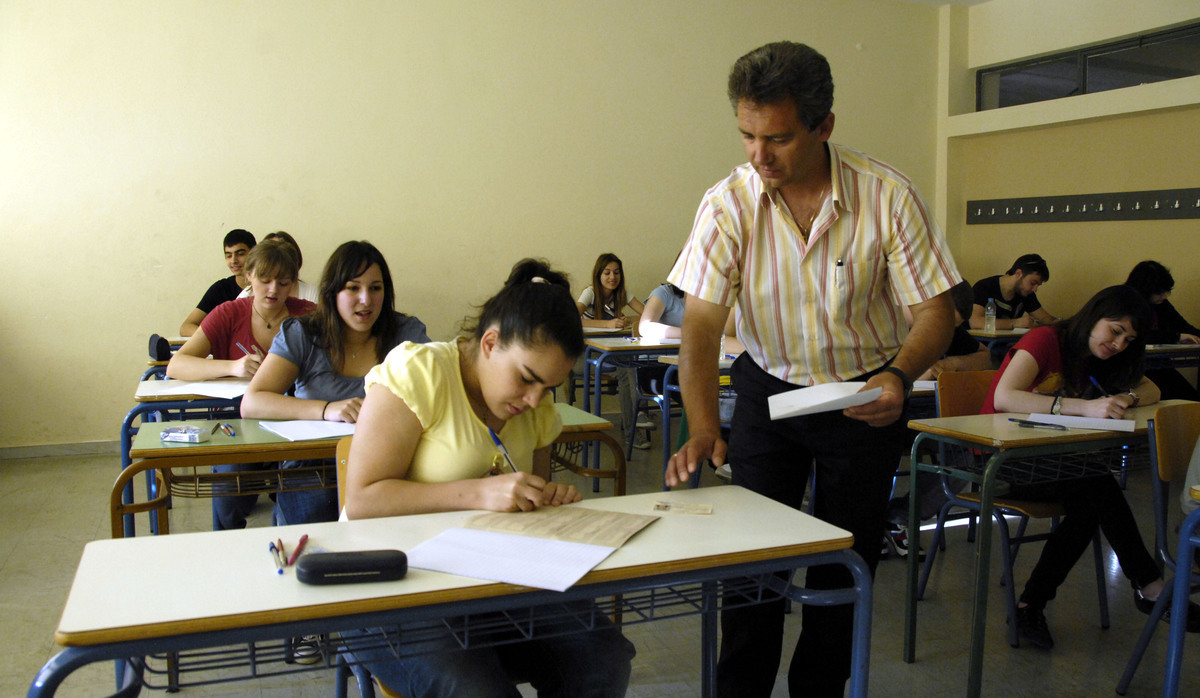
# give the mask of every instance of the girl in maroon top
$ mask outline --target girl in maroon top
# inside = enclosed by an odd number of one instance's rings
[[[982,412],[1048,413],[1120,419],[1131,406],[1159,401],[1159,389],[1143,375],[1145,335],[1150,325],[1150,309],[1146,301],[1130,286],[1114,286],[1097,293],[1076,315],[1060,323],[1031,330],[1009,352],[992,383]],[[1154,558],[1147,551],[1130,508],[1111,473],[1081,479],[1012,487],[1007,496],[1017,499],[1062,501],[1067,513],[1046,544],[1019,600],[1016,620],[1020,634],[1034,646],[1047,650],[1053,646],[1043,610],[1080,556],[1087,549],[1098,527],[1108,540],[1124,572],[1134,586],[1135,605],[1147,614],[1164,585]],[[1200,606],[1189,610],[1188,631],[1200,631]]]
[[[290,316],[306,315],[317,307],[311,302],[289,297],[291,286],[296,280],[299,266],[295,251],[283,242],[264,241],[253,248],[247,257],[246,273],[254,292],[253,296],[223,303],[205,317],[198,330],[172,357],[167,368],[167,377],[185,380],[205,380],[227,376],[251,378],[271,346],[283,320]]]

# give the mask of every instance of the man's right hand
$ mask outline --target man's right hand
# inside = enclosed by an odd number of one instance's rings
[[[673,487],[683,482],[688,481],[691,476],[704,461],[711,459],[716,466],[724,465],[727,447],[723,439],[717,434],[692,434],[688,442],[670,458],[665,474],[664,483],[669,487]]]

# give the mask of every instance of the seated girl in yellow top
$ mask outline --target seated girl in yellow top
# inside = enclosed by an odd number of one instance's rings
[[[566,278],[536,259],[518,262],[501,292],[485,303],[474,327],[454,342],[400,345],[366,376],[367,390],[348,460],[345,514],[353,519],[466,509],[521,511],[575,502],[581,498],[575,487],[549,481],[549,447],[562,429],[550,391],[564,381],[583,348],[583,333]],[[519,696],[512,684],[515,677],[530,681],[541,695],[584,696],[625,696],[634,648],[615,627],[586,633],[523,641],[494,648],[459,651],[450,635],[429,642],[423,654],[398,658],[388,650],[353,652],[382,683],[410,698],[433,696]],[[496,434],[514,460],[516,472],[509,470],[491,435]],[[547,617],[547,625],[564,622]]]

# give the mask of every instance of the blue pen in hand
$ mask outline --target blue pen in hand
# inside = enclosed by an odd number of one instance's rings
[[[1109,395],[1094,377],[1095,376],[1089,376],[1089,380],[1093,385],[1100,393],[1102,397],[1109,397]]]
[[[488,431],[494,443],[503,456],[509,468],[511,468],[511,472],[516,473],[518,471],[509,453],[495,432],[489,426]]]

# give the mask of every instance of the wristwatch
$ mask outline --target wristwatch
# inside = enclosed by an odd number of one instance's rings
[[[1131,397],[1132,401],[1129,407],[1136,407],[1140,400],[1139,396],[1132,389],[1126,392]]]
[[[900,378],[904,392],[904,398],[907,400],[913,389],[913,381],[900,369],[894,366],[889,365],[884,367],[881,372],[888,372],[893,374]]]
[[[1056,415],[1060,415],[1062,410],[1062,396],[1055,396],[1054,401],[1051,408],[1051,414]]]

